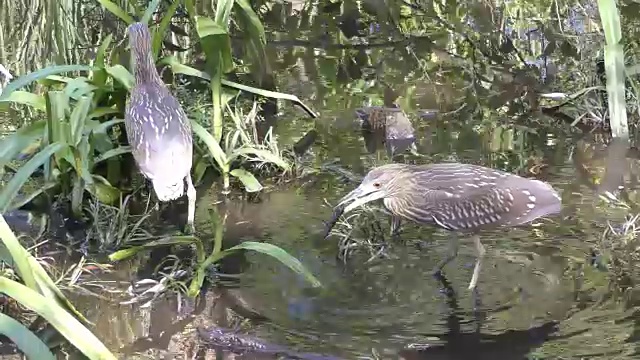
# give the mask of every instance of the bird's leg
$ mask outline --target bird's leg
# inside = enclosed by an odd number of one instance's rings
[[[191,174],[188,174],[185,179],[187,184],[187,190],[186,190],[188,202],[188,207],[187,230],[188,232],[195,233],[195,228],[194,221],[195,215],[196,195],[196,191],[194,186],[192,182]]]
[[[454,237],[449,243],[448,253],[445,258],[438,263],[432,272],[435,277],[441,274],[442,268],[454,259],[455,259],[458,253],[458,238]]]
[[[398,238],[401,228],[401,220],[399,217],[392,215],[391,219],[391,223],[390,236],[394,239]]]
[[[469,285],[469,289],[472,290],[476,287],[481,267],[482,261],[486,251],[480,240],[480,238],[478,235],[474,235],[473,238],[477,259],[475,265],[473,273],[472,278]]]

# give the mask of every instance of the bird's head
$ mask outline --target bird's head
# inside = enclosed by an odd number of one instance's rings
[[[344,207],[342,212],[346,213],[360,206],[375,200],[382,199],[386,197],[393,196],[398,190],[400,180],[406,172],[406,165],[400,164],[388,164],[372,169],[364,178],[359,186],[341,199],[336,207]]]

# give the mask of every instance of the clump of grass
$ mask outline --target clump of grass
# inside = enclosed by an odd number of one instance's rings
[[[389,258],[388,254],[389,244],[385,238],[385,232],[380,220],[380,214],[388,215],[386,211],[379,207],[365,205],[340,218],[329,234],[339,238],[338,245],[339,249],[338,258],[346,263],[355,256],[361,255],[367,257],[366,264],[380,258]]]
[[[136,241],[143,241],[155,238],[143,225],[150,216],[152,209],[147,202],[144,212],[140,215],[132,215],[129,210],[129,205],[132,195],[129,195],[121,199],[119,206],[113,206],[104,204],[96,200],[89,201],[88,210],[94,222],[87,233],[87,241],[93,241],[98,243],[98,245],[102,250],[118,248],[125,244]]]
[[[640,214],[626,216],[626,221],[619,225],[614,225],[609,221],[607,227],[603,233],[600,243],[600,249],[602,255],[598,265],[607,268],[610,274],[610,286],[614,294],[625,297],[631,295],[631,291],[636,287],[640,279]]]

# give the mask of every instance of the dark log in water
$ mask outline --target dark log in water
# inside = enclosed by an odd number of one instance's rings
[[[342,206],[340,207],[336,207],[329,222],[324,222],[324,223],[326,227],[325,231],[323,235],[323,239],[326,239],[329,235],[331,231],[344,211],[344,207]]]

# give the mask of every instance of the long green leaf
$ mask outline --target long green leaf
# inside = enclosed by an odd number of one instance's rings
[[[0,215],[0,238],[10,255],[15,269],[26,286],[35,291],[40,291],[36,281],[35,275],[30,265],[28,260],[31,255],[24,249],[9,227],[2,215]]]
[[[0,333],[8,337],[18,348],[21,351],[30,359],[55,360],[56,358],[51,352],[48,347],[44,344],[40,338],[19,322],[4,313],[0,313]]]
[[[33,145],[37,141],[43,138],[46,124],[46,123],[43,119],[25,127],[20,128],[17,132],[1,140],[0,141],[0,168],[3,168],[7,164],[14,160],[17,155],[25,149]]]
[[[222,85],[253,93],[262,96],[270,98],[282,99],[291,101],[297,104],[303,108],[311,117],[316,118],[319,116],[306,105],[296,96],[273,91],[266,90],[253,87],[237,83],[224,79],[222,79]]]
[[[0,102],[6,102],[12,92],[38,80],[43,79],[51,75],[68,72],[83,71],[91,71],[95,69],[91,66],[81,65],[56,65],[32,72],[19,77],[11,82],[5,87],[0,95]]]
[[[307,113],[315,119],[319,116],[297,97],[298,96],[272,91],[266,90],[238,83],[224,79],[220,82],[225,86],[244,91],[265,97],[279,99],[287,100],[295,103],[302,107]],[[169,65],[174,73],[178,73],[211,81],[211,76],[205,72],[196,69],[181,63],[174,56],[169,56],[160,60],[159,64],[164,65]]]
[[[0,193],[0,213],[4,213],[10,210],[12,201],[16,196],[21,188],[31,176],[37,168],[43,165],[57,152],[68,147],[64,144],[59,143],[55,143],[47,146],[34,156],[26,163],[20,167],[18,171],[11,179]]]
[[[267,150],[254,148],[250,147],[245,147],[238,149],[234,150],[233,155],[242,155],[247,156],[251,154],[256,156],[261,160],[272,163],[287,171],[289,170],[290,166],[284,159]]]
[[[44,96],[25,91],[16,90],[7,97],[6,102],[21,104],[33,107],[34,109],[42,111],[46,111],[46,104]]]
[[[75,105],[74,109],[71,114],[69,119],[70,123],[71,131],[71,137],[73,146],[78,146],[82,137],[84,133],[84,128],[87,117],[92,103],[93,93],[89,96],[83,96]]]
[[[195,244],[197,252],[204,252],[204,248],[202,242],[199,238],[189,235],[177,236],[165,237],[157,240],[146,242],[142,245],[129,248],[117,251],[109,255],[109,259],[112,261],[120,261],[130,257],[141,251],[164,246],[185,245]]]
[[[97,51],[96,56],[94,63],[97,67],[101,68],[105,67],[105,63],[106,53],[109,46],[112,40],[113,36],[113,34],[108,34],[102,41],[102,42]]]
[[[620,18],[615,0],[598,0],[598,7],[605,34],[606,43],[604,51],[605,69],[607,81],[607,89],[610,123],[613,136],[628,139],[629,137],[629,131],[627,117],[625,95],[625,75],[624,52],[621,42],[622,38]]]
[[[103,7],[116,16],[122,20],[128,25],[134,23],[134,19],[126,12],[116,4],[113,2],[109,0],[98,0],[98,1]]]
[[[262,191],[263,187],[253,174],[243,169],[235,169],[229,172],[231,173],[229,174],[239,179],[244,185],[247,192],[255,192]]]
[[[220,146],[219,142],[215,140],[211,134],[203,127],[193,119],[191,121],[193,132],[204,142],[213,158],[224,173],[229,173],[229,166],[226,154]]]
[[[159,4],[161,0],[152,0],[149,4],[149,5],[145,11],[140,21],[146,25],[148,25]]]
[[[135,82],[133,75],[123,66],[118,64],[114,66],[106,68],[108,74],[112,76],[115,80],[124,85],[127,90],[131,90]]]
[[[283,249],[273,244],[247,241],[223,251],[209,258],[201,266],[205,268],[213,264],[233,252],[240,250],[249,250],[258,252],[272,257],[276,259],[296,273],[302,275],[313,287],[321,287],[322,285],[319,280],[304,267],[300,261],[295,258]]]
[[[120,146],[118,147],[105,152],[94,158],[94,165],[101,162],[109,159],[115,157],[119,156],[123,154],[126,154],[131,152],[131,147],[129,146]]]
[[[161,48],[163,38],[170,24],[173,17],[176,12],[178,7],[180,4],[180,0],[172,0],[172,4],[168,8],[156,30],[153,40],[152,48],[154,59],[157,59],[159,53]]]
[[[21,196],[18,201],[13,202],[12,206],[16,208],[20,208],[25,205],[31,202],[39,196],[43,194],[49,190],[54,188],[60,185],[56,182],[52,181],[53,182],[48,182],[38,188],[30,194],[25,196]]]
[[[210,75],[205,72],[183,64],[177,59],[173,56],[168,56],[158,61],[158,65],[167,65],[171,67],[172,72],[186,75],[196,77],[210,81],[211,79]]]
[[[22,305],[35,312],[46,320],[56,328],[64,337],[84,354],[91,359],[117,359],[104,345],[99,339],[63,308],[56,303],[50,301],[45,297],[23,285],[4,277],[0,277],[0,291],[19,302]]]
[[[226,28],[229,26],[230,14],[234,4],[235,0],[217,0],[216,5],[215,21],[220,27]]]

